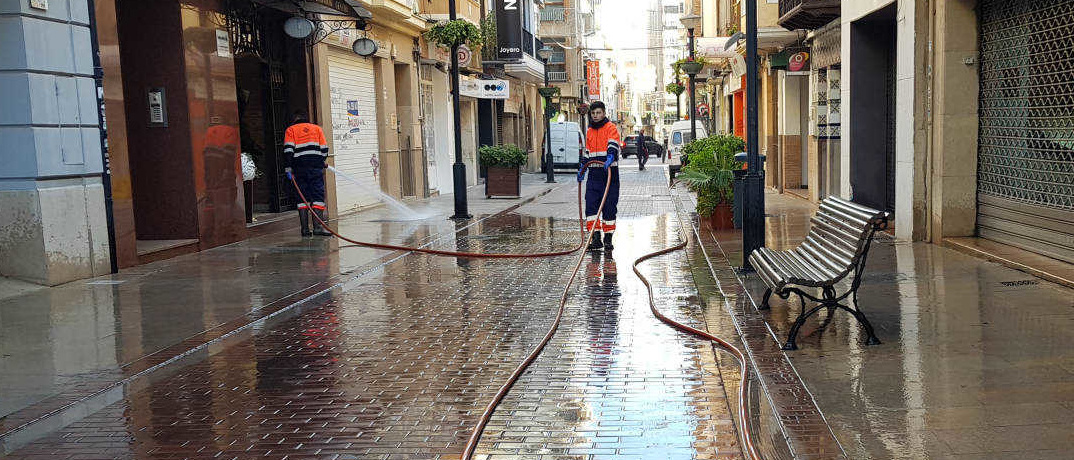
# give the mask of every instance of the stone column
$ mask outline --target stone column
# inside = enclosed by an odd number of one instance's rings
[[[104,274],[110,271],[106,216],[102,180],[102,160],[96,89],[94,78],[88,4],[85,0],[53,0],[44,8],[32,8],[25,2],[3,2],[0,6],[0,146],[0,237],[0,275],[51,285]]]

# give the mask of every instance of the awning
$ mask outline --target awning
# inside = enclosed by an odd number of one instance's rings
[[[695,52],[707,59],[722,59],[733,58],[737,53],[734,47],[725,51],[725,46],[732,37],[700,37],[695,40]]]
[[[253,0],[254,2],[262,5],[291,13],[296,13],[300,11],[319,14],[338,16],[345,16],[355,18],[361,17],[368,18],[372,16],[369,11],[357,5],[353,5],[345,0]]]

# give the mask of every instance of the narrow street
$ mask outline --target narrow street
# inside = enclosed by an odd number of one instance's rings
[[[342,292],[298,315],[191,364],[170,369],[106,408],[15,452],[10,458],[457,458],[477,416],[504,379],[544,333],[558,306],[558,294],[568,278],[576,256],[529,260],[468,260],[408,254],[345,284]],[[500,406],[481,441],[477,458],[741,458],[730,410],[712,347],[676,332],[650,316],[643,286],[629,268],[635,257],[678,242],[678,223],[664,168],[654,165],[644,172],[625,165],[615,254],[588,253],[561,327],[552,342]],[[570,247],[579,238],[574,177],[561,176],[554,191],[507,214],[495,216],[454,238],[437,240],[434,247],[486,252],[535,251]],[[659,306],[677,319],[704,328],[686,253],[674,253],[643,266],[656,285]],[[321,263],[307,255],[302,265],[316,268]]]

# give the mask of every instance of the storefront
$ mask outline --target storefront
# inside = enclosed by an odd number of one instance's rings
[[[1074,0],[1058,0],[1051,2],[1016,2],[983,0],[979,3],[980,39],[980,73],[977,196],[977,232],[982,237],[1029,250],[1068,262],[1074,262],[1074,136],[1074,84],[1074,63],[1068,55],[1074,44],[1074,27],[1057,18],[1057,13],[1074,11]]]
[[[336,197],[336,214],[341,215],[379,202],[375,192],[379,190],[378,171],[378,142],[377,103],[373,63],[373,58],[359,56],[352,51],[353,35],[343,34],[328,39],[324,48],[328,77],[328,97],[331,114],[331,146],[333,166],[347,177],[334,177]]]
[[[296,110],[308,113],[318,122],[313,90],[315,74],[307,41],[290,38],[284,32],[284,21],[300,13],[293,3],[240,0],[139,1],[131,0],[100,0],[97,8],[101,43],[112,43],[108,59],[102,59],[109,135],[116,258],[121,268],[243,240],[259,223],[280,221],[295,205],[290,185],[284,176],[283,135]],[[300,1],[303,11],[353,18],[357,13],[342,0]],[[243,152],[253,158],[258,173],[255,179],[244,182],[239,160]],[[164,53],[167,48],[180,53]]]

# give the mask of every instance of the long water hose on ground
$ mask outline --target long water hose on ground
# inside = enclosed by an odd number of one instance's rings
[[[635,260],[632,269],[645,286],[648,294],[648,301],[651,312],[661,321],[676,329],[715,343],[721,348],[732,354],[738,361],[741,367],[738,397],[738,415],[740,419],[740,430],[742,443],[745,447],[745,452],[749,460],[757,460],[762,459],[755,446],[749,429],[750,411],[747,402],[750,367],[743,352],[732,344],[705,331],[683,324],[671,319],[665,315],[657,308],[652,285],[639,269],[639,265],[648,260],[677,251],[685,249],[689,242],[685,224],[680,215],[678,219],[680,224],[678,230],[681,240],[677,245],[647,254]]]
[[[678,245],[645,255],[635,261],[633,265],[634,271],[646,287],[651,311],[658,319],[675,328],[714,342],[732,354],[740,363],[742,368],[739,392],[739,412],[743,442],[750,460],[757,460],[761,458],[754,447],[748,427],[749,419],[749,410],[746,402],[749,368],[743,353],[733,345],[711,334],[674,321],[662,314],[656,307],[652,285],[639,271],[638,265],[647,260],[686,248],[688,237],[680,217],[679,231],[682,241]],[[561,294],[558,310],[553,322],[542,339],[516,368],[493,397],[478,420],[464,448],[461,460],[472,460],[481,437],[495,410],[516,382],[549,343],[561,323],[571,289],[585,258],[584,252],[578,257],[571,275]],[[507,253],[474,253],[439,250],[358,241],[344,236],[334,230],[315,213],[310,213],[319,224],[337,238],[356,245],[378,249],[409,251],[441,256],[490,259],[558,257],[574,253],[590,243],[596,230],[582,231],[583,237],[579,245],[570,250],[554,252],[513,254]],[[609,173],[597,215],[601,215],[609,192],[612,177]],[[302,202],[311,207],[293,176],[289,173],[290,180]],[[584,222],[582,207],[581,182],[578,183],[579,221]],[[591,165],[604,165],[602,160],[586,162],[586,169]]]
[[[346,237],[334,230],[316,213],[311,213],[314,219],[326,230],[334,236],[344,241],[357,245],[376,249],[395,250],[421,253],[440,256],[483,259],[534,258],[543,258],[563,256],[577,252],[590,241],[596,229],[589,231],[587,236],[584,228],[580,227],[581,234],[583,237],[578,245],[568,250],[534,253],[478,253],[440,250],[370,242],[363,242]],[[289,178],[300,199],[309,208],[313,208],[301,190],[292,174],[288,173]],[[578,184],[578,212],[580,221],[584,221],[582,205],[582,182]],[[601,205],[598,211],[599,216],[611,186],[611,178],[610,174],[604,189]],[[586,162],[585,168],[595,164],[603,165],[603,161],[595,161]]]

